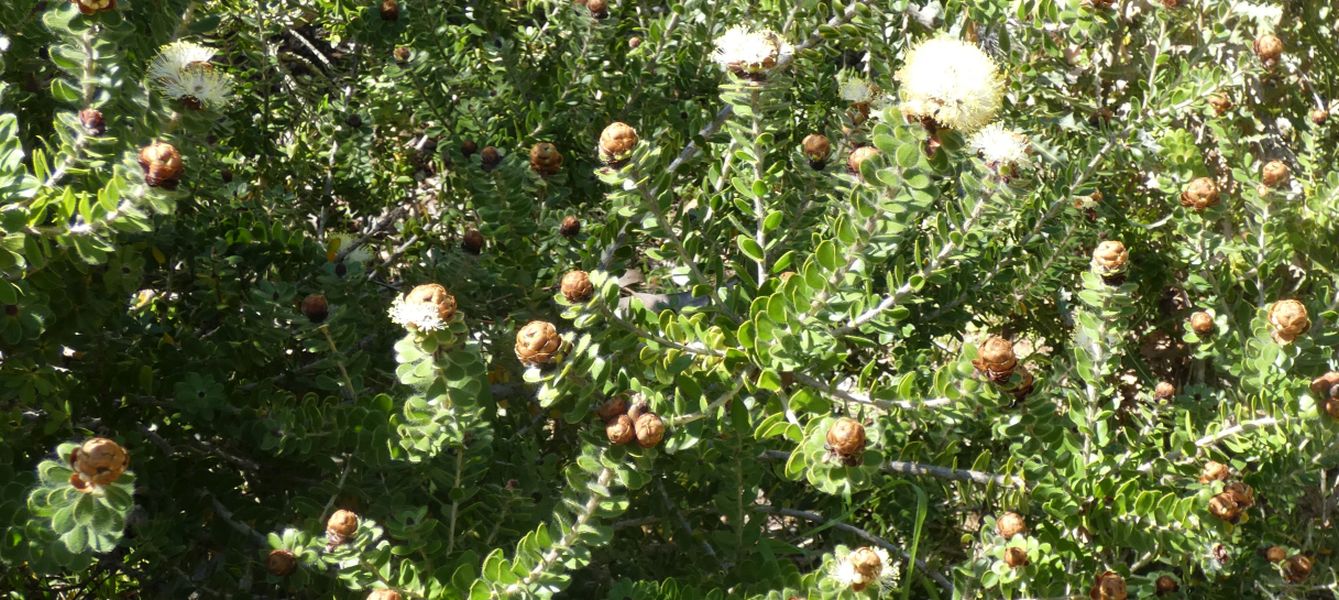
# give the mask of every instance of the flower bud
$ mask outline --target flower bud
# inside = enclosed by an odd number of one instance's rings
[[[1164,575],[1157,578],[1155,582],[1155,591],[1157,595],[1165,595],[1174,593],[1179,590],[1179,583],[1172,577],[1168,575]]]
[[[1167,381],[1160,381],[1155,387],[1154,395],[1157,400],[1167,400],[1173,397],[1176,393],[1176,389],[1175,385]]]
[[[529,366],[545,366],[561,361],[563,348],[565,343],[553,324],[543,321],[531,321],[518,332],[514,350],[519,361],[523,364]]]
[[[628,39],[628,44],[629,48],[634,49],[638,48],[642,41],[640,37],[634,36]]]
[[[628,410],[628,396],[625,392],[613,396],[601,403],[596,409],[597,416],[603,420],[607,421],[621,415],[625,415]]]
[[[397,0],[382,0],[380,7],[380,16],[383,21],[398,21],[400,14],[400,9]]]
[[[1105,571],[1097,576],[1096,582],[1090,591],[1090,596],[1091,600],[1127,600],[1127,592],[1125,580],[1117,573],[1110,571]]]
[[[393,590],[383,589],[378,589],[370,592],[366,600],[401,600],[401,595],[397,592]]]
[[[303,298],[300,304],[300,311],[313,323],[322,323],[328,316],[328,303],[327,299],[324,295],[317,293],[312,293]]]
[[[665,425],[661,418],[657,415],[653,413],[647,413],[639,416],[635,422],[635,431],[638,444],[644,448],[650,448],[658,445],[663,439],[665,432]]]
[[[1192,314],[1189,319],[1191,328],[1198,336],[1206,336],[1212,334],[1215,329],[1215,323],[1213,317],[1208,313],[1203,311],[1199,311]]]
[[[1235,501],[1230,493],[1224,492],[1214,496],[1210,499],[1208,507],[1210,514],[1219,519],[1231,523],[1236,523],[1239,519],[1243,508]]]
[[[632,154],[639,141],[638,135],[635,129],[625,123],[619,122],[613,122],[603,130],[599,139],[598,148],[600,160],[607,164],[618,164],[628,159]]]
[[[847,164],[849,172],[857,176],[861,176],[861,165],[871,159],[878,157],[880,153],[877,149],[871,146],[866,146],[855,149],[850,155]]]
[[[405,296],[405,301],[409,303],[434,307],[439,318],[444,322],[449,322],[454,318],[458,307],[456,298],[441,285],[434,283],[417,285]]]
[[[1270,325],[1272,338],[1276,341],[1284,344],[1292,342],[1309,330],[1311,325],[1306,307],[1299,301],[1291,299],[1286,299],[1274,303],[1268,313],[1268,321]]]
[[[833,422],[826,434],[827,449],[844,459],[858,459],[865,449],[866,445],[866,434],[863,425],[854,419],[843,417]]]
[[[145,174],[145,183],[151,187],[161,187],[168,190],[175,190],[185,169],[180,154],[174,146],[168,143],[155,141],[139,150],[138,161]]]
[[[581,270],[573,270],[565,274],[562,278],[560,284],[561,292],[566,299],[570,302],[579,303],[585,302],[591,298],[595,291],[587,273]]]
[[[1310,112],[1310,118],[1313,123],[1317,125],[1322,125],[1327,121],[1329,114],[1328,110],[1322,108],[1315,109]]]
[[[466,140],[461,143],[460,148],[461,153],[467,158],[478,151],[477,143],[472,140]]]
[[[126,450],[114,441],[106,438],[94,437],[83,442],[71,455],[69,460],[77,478],[83,483],[98,486],[109,485],[121,477],[129,465],[129,456]],[[83,491],[90,491],[83,487],[77,486]]]
[[[1182,206],[1201,212],[1219,203],[1219,191],[1213,179],[1208,177],[1200,177],[1190,182],[1179,198]]]
[[[1270,546],[1264,552],[1266,560],[1272,563],[1278,563],[1284,561],[1287,557],[1287,553],[1285,549],[1279,546]]]
[[[1019,568],[1027,565],[1029,561],[1026,550],[1020,547],[1007,547],[1004,552],[1004,562],[1011,568]]]
[[[350,511],[341,509],[331,515],[327,522],[326,536],[330,545],[338,545],[346,543],[357,531],[359,524],[359,516]]]
[[[492,171],[498,167],[502,160],[502,156],[498,149],[492,146],[485,146],[481,152],[481,165],[484,171]]]
[[[636,429],[633,420],[625,414],[621,414],[609,419],[606,425],[606,434],[608,439],[612,444],[617,445],[627,444],[636,439]]]
[[[996,529],[998,534],[1006,540],[1011,539],[1016,535],[1025,534],[1027,530],[1026,522],[1024,517],[1018,513],[1009,511],[1002,514],[998,519],[996,523]]]
[[[96,137],[106,134],[106,123],[103,115],[99,110],[91,108],[87,108],[80,111],[78,115],[81,123],[88,134]]]
[[[978,356],[973,362],[974,368],[986,375],[994,382],[998,384],[1003,384],[1011,377],[1017,364],[1012,342],[1000,336],[991,336],[980,345]]]
[[[1233,104],[1229,97],[1223,94],[1214,94],[1209,97],[1208,101],[1215,112],[1215,114],[1220,116],[1231,110]]]
[[[608,8],[606,0],[588,0],[585,4],[587,8],[594,17],[602,19],[608,16]]]
[[[1091,265],[1094,271],[1105,279],[1114,277],[1123,274],[1126,268],[1128,260],[1128,251],[1121,241],[1108,240],[1100,243],[1095,249],[1092,255]]]
[[[554,144],[546,142],[541,142],[532,146],[529,156],[531,169],[542,177],[548,177],[554,175],[560,170],[563,163],[563,157]]]
[[[559,232],[563,237],[572,238],[579,234],[581,229],[581,223],[579,219],[572,215],[567,215],[563,220],[559,228]]]
[[[266,560],[266,568],[272,574],[279,577],[284,577],[289,575],[295,571],[297,567],[297,560],[294,554],[288,550],[280,549],[270,550]]]
[[[466,252],[476,255],[480,254],[484,246],[485,242],[483,235],[476,229],[471,229],[464,233],[462,237],[461,248]]]
[[[84,15],[91,15],[115,9],[116,5],[116,0],[71,0],[71,3],[75,4],[80,13]]]
[[[1206,484],[1215,481],[1226,481],[1230,476],[1230,470],[1227,465],[1214,461],[1207,461],[1203,466],[1201,475],[1199,479],[1200,483]]]
[[[802,148],[803,152],[808,159],[811,167],[815,170],[822,170],[826,164],[831,152],[831,143],[827,137],[819,133],[811,133],[804,138],[802,142]]]
[[[1273,188],[1280,186],[1288,181],[1290,174],[1289,167],[1282,161],[1275,160],[1263,165],[1261,175],[1263,184],[1268,187]]]
[[[1312,570],[1312,560],[1305,555],[1297,554],[1289,558],[1284,564],[1283,569],[1285,577],[1292,583],[1299,583],[1303,581],[1308,577]]]
[[[1284,45],[1280,38],[1272,34],[1266,34],[1256,39],[1253,46],[1255,53],[1267,67],[1271,67],[1275,64],[1281,56],[1284,50]]]

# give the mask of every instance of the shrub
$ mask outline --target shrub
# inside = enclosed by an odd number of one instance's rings
[[[1339,136],[1328,118],[1339,70],[1331,3],[1070,0],[837,2],[284,0],[10,0],[0,12],[0,552],[0,588],[15,597],[706,598],[1192,597],[1299,597],[1331,589],[1339,374],[1334,347],[1339,304]]]

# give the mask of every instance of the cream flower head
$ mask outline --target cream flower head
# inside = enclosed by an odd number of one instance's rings
[[[940,36],[924,42],[912,49],[896,77],[901,85],[901,96],[904,113],[910,116],[932,119],[938,125],[969,134],[992,121],[1001,105],[1003,82],[995,62],[975,45],[945,36]]]
[[[434,331],[445,329],[448,324],[441,317],[438,308],[434,304],[407,301],[407,295],[401,295],[394,300],[388,312],[391,320],[396,324],[412,331]]]
[[[838,550],[828,572],[829,577],[843,587],[860,591],[872,585],[883,588],[892,586],[900,576],[900,568],[885,549],[878,547],[865,547],[846,551]],[[872,565],[870,559],[871,552],[877,559],[877,572],[870,571]]]
[[[211,65],[198,63],[183,68],[177,75],[158,80],[159,88],[165,96],[182,102],[189,108],[194,110],[217,109],[227,104],[232,95],[233,85],[231,77],[215,69]]]
[[[837,76],[839,87],[839,94],[842,99],[853,104],[870,104],[878,98],[880,93],[878,86],[859,76],[848,72],[843,72]]]
[[[148,67],[148,75],[155,80],[164,80],[179,77],[183,71],[189,67],[208,64],[217,53],[214,49],[189,41],[178,41],[163,46]]]
[[[722,69],[730,71],[740,76],[758,76],[775,67],[778,62],[793,53],[793,48],[776,33],[769,30],[753,31],[743,27],[733,27],[715,40],[716,48],[712,58]]]
[[[999,123],[993,123],[978,131],[971,137],[970,147],[979,154],[990,168],[995,169],[1006,167],[1017,168],[1029,166],[1032,161],[1028,153],[1030,142],[1026,136]]]

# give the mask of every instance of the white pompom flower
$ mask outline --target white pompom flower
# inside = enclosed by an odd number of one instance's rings
[[[1003,83],[1001,75],[994,61],[975,45],[944,35],[924,42],[912,49],[896,77],[901,86],[900,90],[903,112],[909,116],[932,120],[939,126],[950,128],[965,133],[971,133],[993,120],[1002,103]]]
[[[861,77],[848,73],[838,74],[839,94],[842,99],[853,104],[863,104],[867,105],[875,101],[879,97],[880,91],[876,85]]]
[[[843,560],[838,560],[834,564],[830,572],[830,577],[843,588],[848,588],[860,584],[865,583],[864,578],[849,561]]]
[[[226,105],[232,96],[233,84],[231,77],[215,69],[207,63],[189,66],[181,70],[177,75],[158,80],[159,88],[165,96],[180,101],[188,108],[194,110],[217,109]]]
[[[712,58],[723,70],[730,71],[742,77],[757,77],[763,75],[793,53],[793,48],[778,34],[769,30],[753,31],[744,27],[733,27],[715,40],[715,51]]]
[[[158,54],[148,66],[148,76],[156,81],[178,77],[183,71],[189,67],[208,64],[217,53],[214,49],[190,41],[178,41],[161,47]]]
[[[970,138],[970,147],[982,157],[988,167],[995,170],[1024,168],[1031,164],[1031,158],[1029,154],[1030,142],[1026,136],[999,123],[994,123],[979,130]]]
[[[391,321],[411,331],[435,331],[445,329],[447,324],[440,316],[437,306],[430,303],[408,302],[405,295],[401,295],[394,300],[388,312]]]

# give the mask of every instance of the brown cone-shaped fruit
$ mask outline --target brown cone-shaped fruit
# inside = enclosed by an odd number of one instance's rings
[[[848,171],[857,176],[861,176],[861,166],[867,161],[878,157],[880,153],[877,149],[871,146],[866,146],[855,149],[850,155],[847,162]]]
[[[1276,160],[1267,163],[1262,167],[1261,176],[1263,185],[1272,188],[1277,187],[1287,182],[1290,176],[1290,170],[1286,163]]]
[[[481,167],[486,171],[491,171],[497,168],[500,164],[502,160],[502,156],[498,149],[492,146],[485,146],[481,152]]]
[[[1127,265],[1129,256],[1126,248],[1122,242],[1113,240],[1100,242],[1093,252],[1091,264],[1095,272],[1104,277],[1109,277],[1123,273]]]
[[[379,11],[381,19],[385,21],[398,21],[400,14],[400,8],[397,0],[382,0]]]
[[[1222,115],[1231,110],[1233,103],[1226,95],[1220,94],[1214,94],[1209,97],[1208,101],[1217,115]]]
[[[434,308],[439,318],[444,322],[450,322],[454,317],[457,310],[457,299],[441,285],[434,283],[417,285],[406,295],[406,301],[414,304],[430,306]]]
[[[294,554],[288,550],[280,549],[270,550],[266,560],[266,567],[269,572],[274,575],[280,577],[288,576],[296,570],[297,566],[297,560]]]
[[[878,579],[882,572],[883,568],[882,560],[877,552],[871,547],[861,547],[851,551],[846,558],[859,576],[860,580],[857,585],[861,585],[861,590],[866,585]]]
[[[1280,343],[1291,343],[1309,330],[1311,325],[1306,307],[1300,302],[1291,298],[1273,303],[1268,312],[1268,320],[1271,327],[1271,336]]]
[[[1233,498],[1232,494],[1225,492],[1212,496],[1209,502],[1208,507],[1210,514],[1219,519],[1231,523],[1236,523],[1239,519],[1241,514],[1242,508]]]
[[[1225,464],[1214,461],[1207,461],[1203,466],[1201,475],[1199,479],[1200,483],[1209,483],[1213,481],[1225,481],[1231,476],[1230,468]]]
[[[1217,204],[1220,198],[1219,190],[1214,180],[1208,177],[1201,177],[1191,181],[1181,195],[1180,200],[1181,205],[1199,212],[1203,211]]]
[[[1097,576],[1097,578],[1093,586],[1090,590],[1090,596],[1091,600],[1127,600],[1128,597],[1125,580],[1117,573],[1110,571],[1105,571]]]
[[[366,599],[367,600],[401,600],[402,596],[397,591],[385,589],[378,589],[370,592]]]
[[[129,456],[126,450],[114,441],[106,438],[94,437],[83,442],[71,455],[70,461],[77,477],[84,483],[100,486],[109,485],[121,477],[129,466]]]
[[[1012,342],[1000,336],[991,336],[982,343],[978,350],[978,358],[972,361],[975,368],[997,383],[1003,383],[1009,379],[1017,365],[1017,361]]]
[[[1168,575],[1159,576],[1155,583],[1155,593],[1159,595],[1164,595],[1174,593],[1179,590],[1179,584],[1176,579]]]
[[[996,529],[998,534],[1005,539],[1011,539],[1016,535],[1023,534],[1027,532],[1026,520],[1021,514],[1011,511],[1002,514],[998,519],[996,523]]]
[[[593,295],[594,289],[587,273],[581,270],[573,270],[565,274],[560,281],[560,288],[563,295],[569,302],[578,303],[587,302]]]
[[[636,428],[635,424],[631,418],[625,414],[612,417],[606,424],[606,434],[609,441],[615,445],[619,445],[631,443],[636,437]]]
[[[1020,547],[1007,547],[1004,553],[1004,561],[1010,568],[1019,568],[1028,564],[1029,560],[1026,550]]]
[[[646,413],[637,417],[635,421],[635,429],[638,445],[644,448],[650,448],[658,445],[663,439],[665,432],[665,425],[661,418],[657,415],[653,413]]]
[[[160,187],[171,190],[176,189],[185,168],[180,154],[174,146],[168,143],[156,141],[138,151],[138,161],[144,173],[145,183],[151,187]]]
[[[809,162],[812,168],[816,170],[821,170],[826,164],[831,152],[831,145],[830,141],[826,136],[819,133],[811,133],[802,140],[802,150]]]
[[[630,157],[639,141],[638,135],[635,129],[623,122],[614,122],[607,126],[601,133],[598,144],[599,158],[606,163],[619,163]]]
[[[551,176],[559,172],[563,163],[563,157],[554,144],[546,142],[540,142],[532,146],[529,156],[531,169],[541,176],[546,177]]]
[[[1266,34],[1256,39],[1253,46],[1256,54],[1266,66],[1271,66],[1276,63],[1284,51],[1284,45],[1281,39],[1272,34]]]
[[[1266,549],[1264,553],[1266,560],[1272,563],[1278,563],[1284,561],[1287,557],[1287,551],[1283,548],[1279,546],[1271,546]]]
[[[78,115],[81,123],[85,130],[92,136],[103,136],[106,132],[106,123],[103,115],[99,110],[91,108],[87,108],[80,111]]]
[[[1172,398],[1176,392],[1176,388],[1174,384],[1166,381],[1161,381],[1155,386],[1154,395],[1155,398],[1161,400],[1166,400]]]
[[[1198,336],[1204,336],[1212,334],[1215,329],[1215,323],[1213,317],[1208,313],[1203,311],[1199,311],[1192,314],[1189,319],[1191,328]]]
[[[1228,494],[1243,510],[1252,507],[1255,503],[1255,497],[1253,488],[1246,484],[1238,481],[1227,484],[1224,488],[1224,493]]]
[[[563,220],[559,228],[559,232],[563,237],[572,238],[579,234],[581,230],[581,221],[576,217],[568,214]]]
[[[598,417],[606,421],[627,413],[629,407],[628,400],[628,394],[624,393],[620,393],[611,397],[599,405],[595,411]]]
[[[1297,554],[1287,559],[1283,567],[1285,577],[1292,583],[1299,583],[1305,580],[1310,574],[1313,567],[1312,560],[1305,555]]]
[[[553,324],[543,321],[531,321],[520,330],[516,336],[515,353],[520,362],[528,366],[545,366],[558,362],[561,358],[561,351],[564,345],[564,341]]]
[[[827,447],[836,454],[843,457],[857,457],[866,449],[866,433],[863,425],[855,420],[845,416],[834,421],[829,428],[826,435]]]
[[[307,317],[312,323],[321,323],[328,317],[329,311],[328,301],[323,294],[315,293],[307,295],[303,298],[300,304],[300,309],[303,315]]]
[[[359,523],[358,515],[348,510],[340,509],[331,515],[327,522],[326,534],[328,542],[333,545],[337,545],[345,543],[356,533]]]
[[[462,238],[461,247],[465,252],[476,255],[480,254],[485,244],[485,239],[481,232],[476,229],[470,229],[463,234]]]

